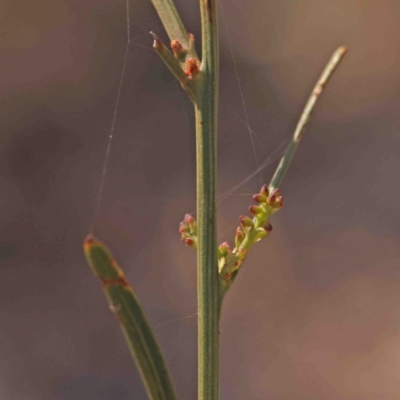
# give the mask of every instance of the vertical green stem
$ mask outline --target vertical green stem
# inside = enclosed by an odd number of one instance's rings
[[[199,97],[195,105],[196,123],[197,191],[198,241],[198,369],[198,400],[219,400],[219,322],[220,300],[217,260],[216,219],[216,158],[217,136],[218,86],[219,63],[216,0],[200,0],[200,5],[202,28],[202,58]]]

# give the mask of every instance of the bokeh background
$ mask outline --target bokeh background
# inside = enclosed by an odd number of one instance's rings
[[[221,91],[219,153],[219,191],[220,195],[250,175],[257,168],[226,34],[228,30],[260,164],[269,159],[271,164],[219,205],[219,233],[221,240],[232,240],[239,215],[245,213],[262,182],[268,182],[312,87],[335,47],[345,44],[351,49],[324,94],[284,184],[285,208],[272,219],[274,233],[254,248],[225,302],[221,327],[221,399],[230,400],[400,399],[400,113],[400,2],[396,0],[219,0],[227,23],[221,26]],[[124,0],[53,0],[22,1],[0,0],[0,100],[1,104],[0,167],[0,326],[0,398],[7,400],[104,400],[147,399],[144,389],[119,329],[98,284],[86,264],[81,249],[82,241],[91,228],[126,45],[126,9]],[[196,272],[194,251],[181,245],[177,229],[184,213],[195,210],[193,109],[182,90],[151,49],[150,29],[167,39],[149,0],[130,1],[131,41],[100,210],[94,220],[95,233],[107,243],[122,266],[147,311],[163,349],[181,399],[196,399]],[[199,38],[198,1],[176,1],[188,29]]]

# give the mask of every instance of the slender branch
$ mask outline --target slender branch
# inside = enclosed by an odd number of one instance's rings
[[[198,289],[198,400],[219,400],[219,321],[221,302],[217,258],[216,223],[216,168],[218,92],[219,64],[217,17],[216,0],[200,0],[200,7],[202,30],[202,60],[198,84],[201,89],[198,101],[195,106],[196,124],[197,172],[197,232]]]
[[[150,399],[155,400],[175,400],[176,398],[170,378],[158,344],[142,309],[123,273],[104,244],[89,234],[84,243],[84,251],[89,264],[95,274],[101,282],[106,296],[110,304],[110,308],[114,313],[120,324],[145,385]]]
[[[307,125],[314,110],[318,100],[323,92],[326,85],[343,58],[347,51],[347,47],[340,46],[333,54],[322,73],[313,90],[307,102],[296,127],[292,140],[287,147],[281,160],[269,185],[270,190],[275,189],[279,187],[290,165],[296,150],[301,140]]]
[[[151,0],[154,6],[171,41],[176,40],[180,42],[188,51],[188,57],[193,57],[198,60],[192,37],[188,33],[181,19],[173,1],[174,0]]]
[[[196,87],[191,79],[189,79],[182,68],[181,64],[178,60],[164,44],[156,34],[152,32],[150,32],[154,40],[153,47],[157,53],[175,77],[180,83],[184,89],[188,94],[191,100],[194,102],[196,101]]]
[[[153,47],[157,53],[171,71],[178,81],[183,82],[187,78],[179,62],[173,55],[171,52],[154,32],[150,32],[154,40]]]

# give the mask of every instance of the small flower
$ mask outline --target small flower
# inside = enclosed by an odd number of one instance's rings
[[[199,73],[200,71],[198,63],[196,59],[194,58],[189,58],[187,61],[186,68],[184,72],[187,76],[191,79],[195,78]]]
[[[270,196],[269,195],[269,189],[267,185],[263,185],[260,191],[260,194],[266,197]]]
[[[190,232],[190,228],[189,227],[186,223],[182,222],[181,222],[179,226],[179,233],[188,233]]]
[[[272,225],[267,221],[266,222],[264,225],[263,229],[268,232],[271,232],[273,229]]]
[[[171,43],[171,47],[175,57],[180,61],[184,61],[186,54],[187,56],[187,51],[178,40],[172,40]]]
[[[249,217],[245,216],[240,216],[239,221],[240,219],[241,226],[244,231],[246,233],[253,228],[254,228],[254,224],[252,220]]]
[[[197,247],[197,244],[194,239],[190,238],[185,238],[181,240],[187,245],[187,246],[195,248]]]
[[[221,257],[225,257],[231,254],[230,246],[229,246],[228,242],[225,242],[221,244],[218,249],[219,255]]]
[[[267,196],[266,196],[262,194],[257,194],[253,196],[253,200],[258,203],[261,204],[266,204],[267,202]]]
[[[249,207],[249,211],[252,215],[257,216],[258,216],[264,213],[264,209],[262,207],[253,205]]]
[[[183,221],[180,223],[179,228],[179,232],[181,235],[181,241],[185,243],[188,246],[193,248],[197,248],[197,224],[194,218],[194,217],[189,214],[186,214]]]
[[[280,196],[280,192],[279,189],[274,189],[270,194],[267,199],[268,204],[272,206],[274,206],[275,202],[276,202],[276,198]]]

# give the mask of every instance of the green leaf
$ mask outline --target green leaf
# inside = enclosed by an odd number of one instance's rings
[[[118,265],[105,245],[90,234],[84,241],[84,251],[88,262],[92,270],[101,282],[105,294],[108,299],[111,308],[119,322],[146,387],[150,400],[175,400],[176,396],[163,358],[160,349],[142,308],[129,284],[126,279],[122,270]]]

